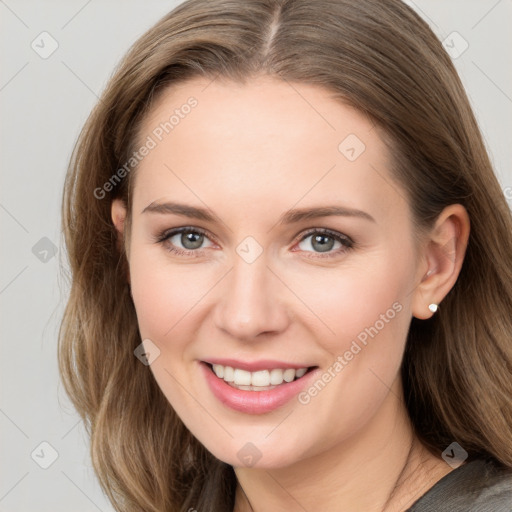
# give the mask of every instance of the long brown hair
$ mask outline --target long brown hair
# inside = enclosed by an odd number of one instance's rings
[[[496,463],[512,468],[512,216],[492,168],[466,94],[450,59],[428,25],[414,11],[399,0],[187,0],[162,19],[135,43],[118,67],[81,132],[70,162],[63,197],[63,225],[71,272],[71,289],[59,337],[59,364],[65,388],[86,425],[91,438],[91,458],[101,484],[117,510],[125,512],[202,511],[232,511],[236,478],[232,467],[214,457],[190,433],[165,398],[149,370],[132,353],[141,341],[126,276],[127,258],[110,217],[111,200],[122,197],[129,209],[134,170],[110,186],[104,186],[136,149],[139,125],[157,95],[167,87],[194,77],[227,78],[242,84],[258,74],[321,86],[370,117],[383,132],[393,155],[393,175],[407,194],[418,233],[430,227],[444,207],[458,202],[468,210],[472,226],[465,258],[458,280],[445,298],[438,313],[428,320],[412,319],[402,369],[406,405],[418,437],[437,456],[455,440],[473,457],[491,457]]]

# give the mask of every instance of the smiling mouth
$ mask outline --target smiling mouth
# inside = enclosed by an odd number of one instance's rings
[[[319,367],[314,366],[297,369],[281,369],[263,370],[251,372],[231,367],[203,362],[209,367],[211,372],[218,378],[230,386],[236,389],[248,391],[268,391],[295,381],[300,379],[310,372]]]

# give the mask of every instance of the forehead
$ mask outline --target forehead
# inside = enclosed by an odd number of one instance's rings
[[[233,208],[268,207],[272,204],[287,209],[300,200],[302,207],[321,201],[337,202],[349,207],[368,208],[378,217],[400,201],[400,191],[389,175],[389,151],[371,120],[358,111],[334,98],[331,92],[321,87],[288,82],[262,76],[243,85],[228,81],[197,78],[169,88],[161,94],[142,124],[138,139],[142,142],[152,140],[152,148],[138,165],[134,196],[134,209],[164,197],[180,197],[197,203],[200,196],[219,205],[228,197]]]

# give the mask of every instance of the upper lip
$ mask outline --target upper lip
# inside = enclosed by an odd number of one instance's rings
[[[211,364],[218,364],[224,366],[228,366],[252,372],[263,370],[280,369],[291,369],[308,368],[313,365],[291,363],[275,360],[263,360],[248,362],[232,359],[214,358],[210,358],[202,361]]]

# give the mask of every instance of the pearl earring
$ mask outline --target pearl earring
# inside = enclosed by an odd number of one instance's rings
[[[437,311],[438,307],[438,305],[434,303],[431,303],[428,307],[431,312],[434,313]]]

